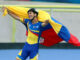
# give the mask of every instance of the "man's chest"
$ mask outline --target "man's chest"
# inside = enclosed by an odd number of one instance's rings
[[[28,26],[29,29],[32,30],[39,30],[40,28],[40,24],[36,23],[36,24],[29,23]]]

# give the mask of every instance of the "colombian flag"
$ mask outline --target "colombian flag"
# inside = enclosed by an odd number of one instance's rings
[[[51,25],[52,24],[49,24],[43,29],[41,37],[44,37],[45,41],[44,39],[44,43],[41,44],[47,46],[48,46],[48,47],[58,43],[62,41],[65,41],[75,46],[80,46],[80,42],[79,41],[75,36],[71,34],[65,26],[56,20],[52,17],[51,16],[52,22],[53,20],[55,24],[53,25],[60,24],[58,26],[53,28]],[[62,28],[55,29],[60,26]]]
[[[42,31],[41,36],[44,40],[44,43],[41,43],[42,45],[47,46],[48,46],[48,47],[58,43],[64,40],[65,41],[75,46],[80,46],[80,42],[79,41],[75,36],[71,34],[65,26],[56,20],[52,17],[46,12],[41,10],[37,10],[39,14],[38,15],[38,19],[40,22],[44,22],[45,20],[49,20],[49,24],[46,26],[42,28]],[[11,7],[7,7],[8,9],[18,16],[23,19],[24,18],[25,19],[29,19],[27,12],[30,8],[19,7],[13,6],[9,6]],[[5,9],[3,16],[5,16],[7,14],[7,10]],[[26,32],[27,34],[27,31]]]

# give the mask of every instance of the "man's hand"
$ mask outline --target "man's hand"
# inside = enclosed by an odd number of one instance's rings
[[[6,7],[2,7],[2,11],[3,13],[5,9],[8,9]]]
[[[49,22],[49,20],[46,20],[46,21],[42,23],[42,25],[43,27],[47,25]]]
[[[46,20],[44,23],[48,24],[49,22],[49,20]]]

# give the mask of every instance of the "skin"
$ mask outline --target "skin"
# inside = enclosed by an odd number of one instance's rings
[[[29,19],[32,20],[33,25],[34,24],[38,22],[38,19],[36,14],[32,12],[28,12]]]

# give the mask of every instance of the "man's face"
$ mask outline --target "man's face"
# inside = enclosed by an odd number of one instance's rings
[[[36,15],[36,14],[32,12],[28,12],[29,19],[32,20]]]

